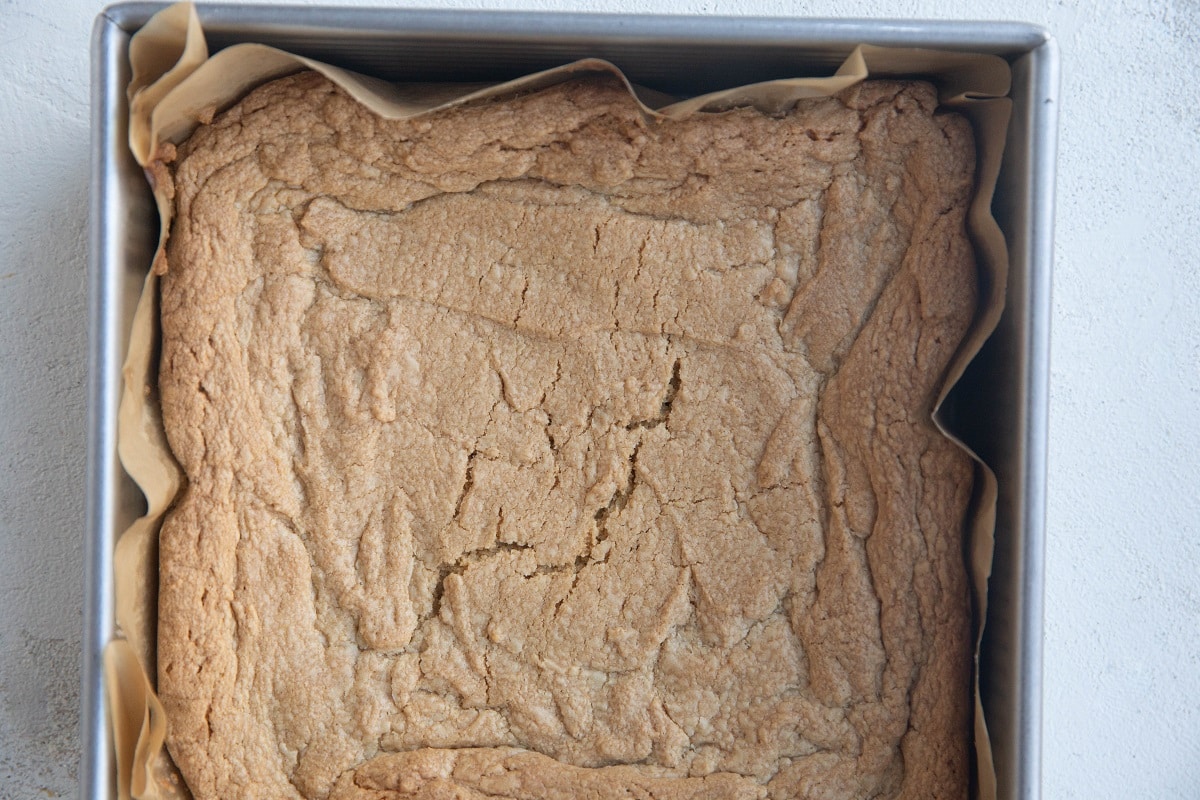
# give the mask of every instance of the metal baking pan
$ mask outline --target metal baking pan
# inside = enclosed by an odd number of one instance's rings
[[[1010,245],[1011,269],[1006,310],[998,328],[947,403],[950,422],[997,472],[1000,487],[994,564],[981,668],[982,694],[993,743],[1001,799],[1035,800],[1040,797],[1043,563],[1052,225],[1059,73],[1056,44],[1042,28],[1015,23],[692,17],[209,5],[198,8],[212,50],[252,40],[392,80],[498,81],[592,55],[616,62],[633,81],[681,96],[712,89],[714,77],[738,83],[832,71],[857,43],[944,48],[997,54],[1012,63],[1014,113],[993,209]],[[102,685],[101,651],[113,632],[112,555],[116,537],[145,509],[141,494],[120,468],[116,452],[117,411],[128,328],[157,237],[156,213],[147,185],[126,144],[127,49],[131,35],[165,4],[135,3],[110,6],[96,19],[92,41],[92,125],[89,289],[90,303],[88,498],[83,653],[81,798],[99,800],[116,797],[110,733]]]

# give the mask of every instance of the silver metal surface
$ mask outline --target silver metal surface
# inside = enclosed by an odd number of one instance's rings
[[[996,469],[1000,484],[995,558],[981,665],[981,682],[1003,800],[1037,800],[1040,796],[1041,677],[1045,469],[1054,176],[1059,80],[1056,44],[1037,26],[997,23],[638,16],[213,5],[198,7],[212,49],[255,40],[391,80],[500,80],[592,55],[620,64],[633,81],[681,96],[710,90],[719,76],[725,85],[832,71],[857,43],[948,48],[1001,55],[1012,63],[1014,112],[994,209],[1010,245],[1011,266],[1007,308],[999,328],[947,401],[946,420]],[[93,36],[89,422],[88,501],[83,688],[81,797],[88,800],[115,798],[110,735],[103,696],[101,653],[113,630],[112,553],[116,537],[143,509],[142,497],[116,461],[116,418],[128,329],[157,235],[156,213],[144,178],[125,145],[128,37],[164,4],[132,3],[109,7],[97,19]]]
[[[996,543],[980,672],[982,693],[996,760],[1001,798],[1039,798],[1040,791],[1043,570],[1049,363],[1049,340],[1054,191],[1059,80],[1057,47],[1051,39],[1013,61],[1014,111],[993,211],[1008,239],[1011,267],[1006,310],[998,328],[974,364],[962,387],[970,408],[990,410],[988,415],[961,415],[964,432],[984,460],[995,468],[999,482]]]
[[[132,316],[157,236],[156,211],[144,177],[127,149],[124,98],[129,76],[126,48],[130,34],[103,16],[94,25],[92,43],[91,174],[89,236],[89,312],[90,316],[86,546],[82,683],[81,736],[82,742],[81,793],[86,799],[115,797],[110,730],[107,720],[102,681],[102,650],[113,631],[112,556],[116,535],[126,528],[145,509],[141,494],[119,466],[116,450],[116,423],[121,383],[120,372]]]

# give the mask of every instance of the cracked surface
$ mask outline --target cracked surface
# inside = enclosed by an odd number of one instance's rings
[[[265,85],[185,143],[173,168],[176,213],[162,288],[162,403],[169,441],[190,482],[162,529],[158,688],[170,718],[169,747],[197,798],[934,798],[966,796],[969,734],[969,621],[961,538],[973,467],[929,422],[933,395],[975,309],[975,271],[963,224],[975,158],[969,126],[958,116],[933,114],[935,93],[922,83],[872,82],[775,119],[750,110],[648,124],[616,82],[584,81],[408,122],[381,122],[313,73]]]

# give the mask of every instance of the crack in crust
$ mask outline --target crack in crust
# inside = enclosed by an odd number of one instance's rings
[[[303,73],[262,87],[183,145],[171,174],[177,207],[162,288],[162,404],[168,437],[190,483],[162,530],[158,687],[172,723],[168,743],[195,796],[609,798],[963,797],[967,784],[969,618],[960,539],[973,468],[929,421],[932,399],[974,312],[974,266],[963,226],[974,162],[970,129],[955,115],[935,115],[933,89],[920,83],[872,82],[773,119],[749,110],[648,125],[619,85],[594,79],[410,122],[379,121],[318,76]]]

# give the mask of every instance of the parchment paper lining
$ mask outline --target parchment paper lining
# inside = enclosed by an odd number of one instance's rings
[[[163,429],[157,391],[158,276],[162,271],[174,200],[156,177],[166,168],[160,159],[197,127],[262,83],[306,68],[320,72],[380,116],[396,120],[478,100],[534,90],[590,73],[610,73],[623,81],[649,118],[676,119],[745,105],[780,114],[802,99],[832,95],[868,77],[920,77],[937,85],[941,106],[961,113],[973,122],[977,143],[977,188],[968,213],[968,230],[976,250],[980,281],[980,306],[971,329],[950,368],[934,409],[935,422],[943,399],[995,327],[1003,309],[1008,268],[1007,244],[990,210],[1010,112],[1010,67],[996,56],[860,45],[831,77],[778,80],[722,90],[678,102],[655,91],[632,85],[616,65],[597,59],[587,59],[497,85],[392,84],[258,44],[235,45],[210,57],[198,17],[191,3],[177,3],[154,16],[131,40],[130,147],[152,184],[161,220],[159,250],[148,274],[132,325],[119,418],[118,450],[122,464],[147,497],[147,512],[119,538],[114,557],[117,635],[105,651],[106,684],[112,716],[120,798],[172,798],[189,796],[163,745],[167,721],[154,692],[158,557],[157,536],[162,516],[182,486],[184,479],[170,452]],[[995,800],[995,771],[978,688],[978,647],[986,614],[987,582],[991,569],[997,488],[993,472],[977,458],[977,487],[967,531],[967,556],[975,609],[975,776],[973,798]]]

